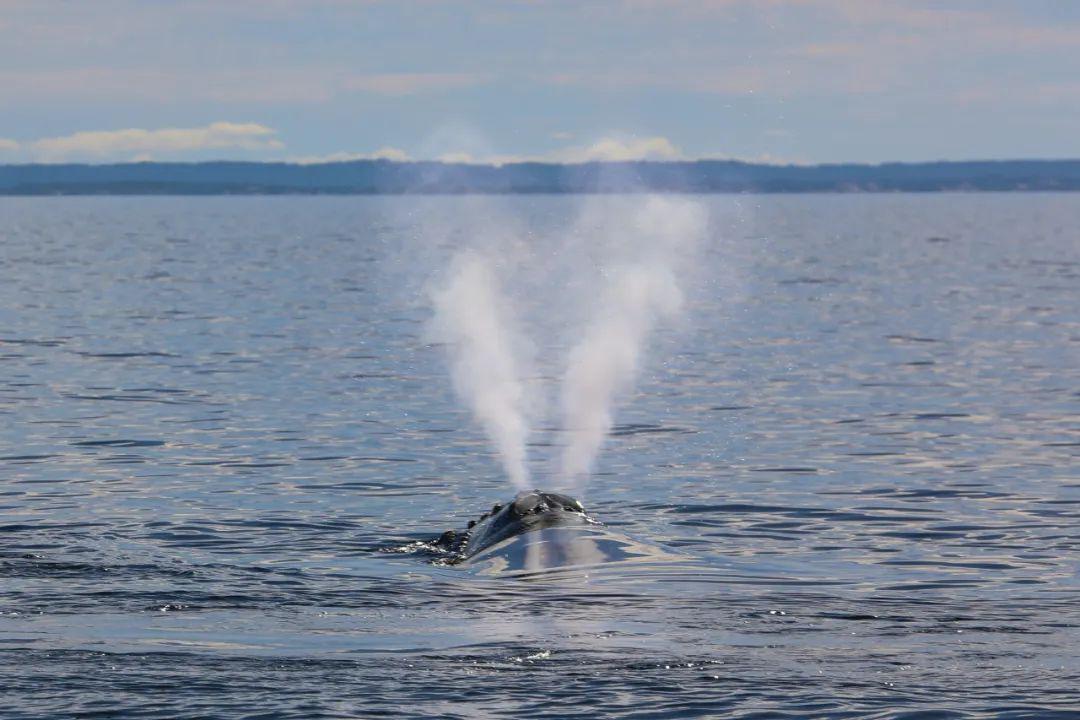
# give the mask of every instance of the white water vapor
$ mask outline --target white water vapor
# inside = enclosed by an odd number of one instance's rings
[[[508,478],[518,489],[528,489],[529,479],[526,458],[526,442],[529,430],[526,413],[526,395],[519,357],[524,341],[517,328],[492,261],[472,251],[460,251],[453,260],[444,284],[432,290],[431,297],[435,312],[431,329],[436,340],[446,343],[455,391],[468,406],[496,449]]]
[[[680,281],[688,271],[697,245],[706,230],[706,216],[701,206],[691,200],[653,196],[625,215],[607,199],[598,200],[600,207],[587,222],[604,236],[591,238],[599,247],[598,269],[600,287],[580,340],[570,349],[561,388],[562,427],[567,439],[562,453],[559,476],[562,483],[580,492],[607,434],[613,429],[615,404],[633,389],[649,338],[658,325],[677,316],[684,302]]]
[[[706,232],[707,214],[702,203],[681,196],[600,196],[583,200],[576,217],[561,218],[534,212],[547,206],[548,199],[513,212],[489,201],[473,201],[451,219],[424,223],[420,236],[452,250],[448,259],[440,249],[432,260],[446,267],[426,289],[434,312],[427,337],[445,347],[455,392],[487,437],[514,488],[531,489],[527,442],[534,427],[559,434],[552,452],[550,470],[540,472],[541,483],[580,493],[613,426],[618,405],[629,397],[645,364],[645,354],[656,332],[680,316],[688,276],[694,273],[696,250]],[[552,407],[559,422],[539,425],[545,404],[536,391],[549,390],[559,402]],[[533,348],[548,350],[537,358]]]

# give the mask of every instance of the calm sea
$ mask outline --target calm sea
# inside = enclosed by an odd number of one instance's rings
[[[437,534],[512,496],[484,437],[452,394],[442,352],[425,338],[425,282],[482,216],[533,243],[549,242],[580,213],[583,198],[0,198],[0,717],[262,718],[399,717],[1078,718],[1080,710],[1080,193],[702,197],[713,223],[686,284],[687,314],[654,337],[635,393],[625,398],[584,499],[594,514],[620,533],[683,557],[683,561],[516,578],[430,564],[421,554],[391,551]],[[551,384],[562,348],[542,301],[530,307],[539,334],[537,384]],[[533,436],[534,471],[541,485],[560,430],[547,422]]]

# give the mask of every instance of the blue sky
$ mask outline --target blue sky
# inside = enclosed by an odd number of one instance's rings
[[[1080,157],[1080,3],[1069,0],[563,0],[383,0],[94,0],[0,0],[0,162],[234,158],[308,161],[370,156],[483,161],[722,157],[775,162],[915,161],[939,159]]]

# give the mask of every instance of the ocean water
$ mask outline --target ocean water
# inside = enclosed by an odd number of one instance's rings
[[[1080,708],[1080,193],[700,197],[712,217],[709,236],[686,283],[687,315],[654,337],[637,389],[616,409],[616,426],[583,495],[587,507],[613,530],[658,551],[654,562],[520,576],[436,565],[409,548],[513,496],[484,437],[454,397],[441,351],[426,338],[425,282],[477,225],[498,225],[532,243],[549,242],[590,200],[576,197],[208,198],[0,198],[0,716],[5,718],[700,717],[767,718],[1077,718]],[[519,299],[540,338],[535,384],[550,387],[568,338],[535,287]],[[538,485],[551,480],[546,459],[561,445],[558,426],[540,424],[530,446]]]

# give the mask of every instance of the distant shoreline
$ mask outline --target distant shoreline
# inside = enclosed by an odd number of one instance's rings
[[[577,164],[516,163],[498,166],[433,162],[396,162],[384,160],[362,160],[349,162],[301,165],[289,163],[217,161],[195,163],[47,164],[0,165],[0,196],[98,195],[329,195],[592,194],[649,192],[720,194],[946,192],[1080,192],[1080,160],[1016,160],[865,164],[767,165],[725,160],[600,162]]]

